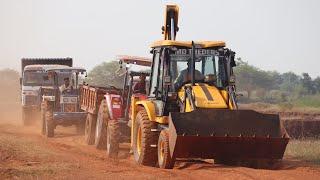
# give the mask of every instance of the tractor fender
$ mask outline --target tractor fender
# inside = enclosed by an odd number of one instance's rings
[[[151,101],[145,100],[140,101],[136,102],[136,107],[140,106],[144,108],[146,111],[150,120],[153,121],[155,121],[156,117],[155,106],[153,102]],[[138,114],[138,108],[134,116],[134,120],[135,119],[137,112]]]

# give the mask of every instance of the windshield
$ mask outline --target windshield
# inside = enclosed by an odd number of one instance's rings
[[[42,71],[25,71],[24,74],[23,81],[23,85],[26,86],[37,86],[52,85],[53,83],[53,81],[49,79],[45,79],[44,76],[45,76],[48,74]]]
[[[218,87],[223,87],[225,84],[226,74],[225,61],[219,59],[218,54],[216,50],[208,49],[195,49],[195,82],[203,82],[208,75],[216,79],[215,85]],[[187,82],[190,82],[191,80],[188,67],[190,68],[189,63],[191,60],[192,49],[179,49],[170,55],[171,76],[173,80],[174,84],[176,88]]]
[[[24,74],[23,81],[23,85],[26,86],[53,86],[53,80],[52,78],[48,78],[48,74],[46,72],[42,71],[25,71]],[[63,84],[64,83],[63,79],[66,77],[70,77],[70,73],[60,72],[62,73],[58,73],[58,84],[59,86]]]

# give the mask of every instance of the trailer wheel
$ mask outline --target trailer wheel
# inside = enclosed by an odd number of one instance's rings
[[[169,135],[168,130],[162,130],[159,137],[158,144],[158,157],[159,167],[165,169],[171,169],[174,167],[175,159],[176,158],[172,158],[170,154],[169,143]]]
[[[97,118],[95,136],[95,147],[98,149],[106,149],[107,147],[107,125],[109,118],[107,104],[106,100],[102,100],[101,104],[100,105],[98,114]]]
[[[95,115],[88,113],[86,118],[85,129],[85,142],[89,145],[93,145],[95,142],[95,137],[96,123],[96,119]]]
[[[158,161],[157,156],[157,148],[156,148],[158,140],[159,134],[157,131],[152,131],[152,129],[157,129],[157,124],[154,122],[150,121],[148,117],[147,112],[143,109],[138,112],[134,126],[133,135],[133,148],[134,158],[137,163],[142,165],[151,166],[156,166]]]
[[[46,132],[46,137],[48,137],[49,138],[54,136],[54,132],[55,126],[53,119],[53,112],[52,105],[48,104],[46,104],[45,118]]]
[[[119,149],[120,133],[120,126],[118,121],[113,120],[108,122],[107,131],[107,156],[110,158],[117,158]]]

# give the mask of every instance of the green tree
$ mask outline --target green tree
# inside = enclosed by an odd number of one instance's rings
[[[107,86],[114,86],[118,88],[121,88],[123,84],[123,76],[120,77],[120,76],[115,73],[118,68],[119,70],[119,65],[117,61],[113,61],[109,62],[104,62],[97,66],[92,69],[88,74],[86,81],[89,85],[100,86],[104,87]]]
[[[248,64],[248,63],[241,60],[241,58],[237,58],[237,66],[235,69],[237,84],[238,89],[243,91],[247,91],[248,95],[248,98],[250,98],[253,91],[259,89],[260,89],[258,95],[262,98],[264,98],[260,96],[264,96],[265,90],[269,90],[273,88],[274,84],[276,84],[275,81],[275,77],[277,77],[276,79],[280,79],[278,76],[278,73],[274,72],[270,72],[264,71],[258,68]],[[261,90],[264,89],[263,91]]]
[[[313,82],[314,89],[316,90],[316,93],[320,93],[320,77],[318,77],[314,79]]]
[[[313,84],[312,79],[309,75],[308,73],[302,73],[302,83],[303,87],[307,90],[307,94],[313,94],[315,93],[315,89],[313,88]]]

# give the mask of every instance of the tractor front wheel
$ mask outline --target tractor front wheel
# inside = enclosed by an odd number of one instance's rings
[[[150,121],[148,116],[146,110],[142,109],[144,110],[140,110],[137,114],[133,132],[133,148],[134,158],[137,163],[142,165],[151,166],[156,166],[158,161],[157,156],[157,145],[159,134],[157,131],[152,131],[152,129],[157,129],[157,124],[154,122]]]

